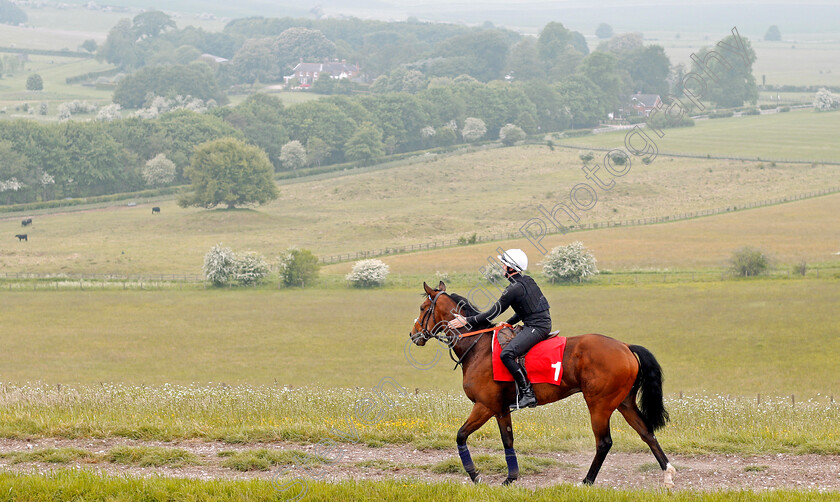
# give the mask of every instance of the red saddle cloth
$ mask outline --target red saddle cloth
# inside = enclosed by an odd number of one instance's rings
[[[533,383],[547,383],[560,385],[563,372],[562,362],[567,338],[556,336],[538,343],[525,355],[525,366],[529,381]],[[494,332],[492,358],[494,381],[514,381],[512,376],[500,359],[501,348]]]

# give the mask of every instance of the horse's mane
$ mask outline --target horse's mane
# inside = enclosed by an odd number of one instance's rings
[[[447,292],[450,297],[454,299],[459,306],[461,310],[461,314],[465,317],[475,316],[481,313],[467,298],[455,293],[451,293]],[[493,325],[489,321],[485,321],[485,326],[478,326],[477,328],[481,329],[485,327],[489,327]]]

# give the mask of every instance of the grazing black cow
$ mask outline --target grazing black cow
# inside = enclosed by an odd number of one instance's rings
[[[16,234],[15,237],[19,238],[19,242],[24,240],[28,242],[28,238],[27,234]]]
[[[152,214],[160,213],[160,207],[153,207],[152,210]]]
[[[32,218],[26,218],[21,221],[21,225],[24,227],[32,224]]]

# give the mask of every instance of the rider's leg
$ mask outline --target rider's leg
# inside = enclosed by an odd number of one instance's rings
[[[500,358],[513,377],[517,385],[518,391],[518,398],[517,402],[510,405],[511,410],[527,407],[536,407],[537,401],[529,381],[524,367],[517,363],[516,358],[524,355],[535,345],[545,338],[545,334],[540,330],[530,327],[524,327],[520,333],[503,349]]]

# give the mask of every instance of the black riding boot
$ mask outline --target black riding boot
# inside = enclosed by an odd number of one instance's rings
[[[518,391],[518,402],[510,405],[510,410],[517,410],[517,409],[534,407],[538,404],[531,385],[524,369],[520,364],[516,364],[515,371],[510,371],[516,383]]]

